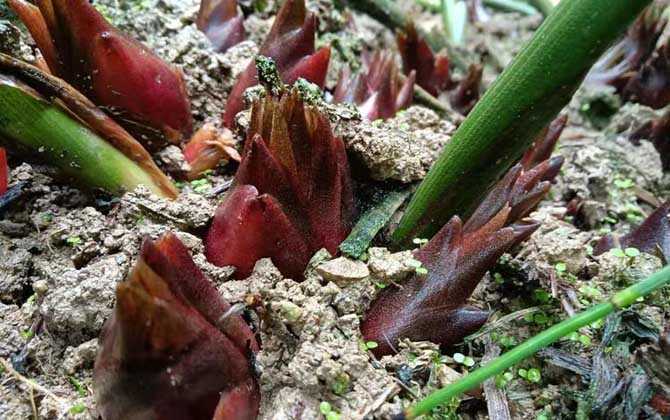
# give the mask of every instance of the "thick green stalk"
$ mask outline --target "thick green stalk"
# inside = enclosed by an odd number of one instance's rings
[[[622,309],[632,304],[640,298],[670,283],[670,264],[643,281],[619,292],[612,297],[607,302],[599,304],[552,327],[533,337],[454,383],[433,393],[408,409],[400,418],[411,419],[430,413],[433,409],[476,387],[488,379],[504,371],[539,351],[573,332],[607,316],[615,310]]]
[[[515,12],[526,15],[535,15],[539,11],[534,7],[526,3],[520,1],[510,0],[484,0],[484,4],[497,9],[504,11],[511,12]]]
[[[447,34],[451,44],[457,46],[459,46],[463,44],[465,36],[465,29],[468,22],[468,16],[466,2],[455,0],[441,0],[441,11],[444,30]]]
[[[397,2],[393,0],[346,0],[346,3],[352,8],[369,15],[393,31],[406,28],[411,21],[411,18],[402,9],[398,7]],[[433,50],[437,52],[445,48],[453,65],[462,70],[467,69],[467,65],[446,41],[445,37],[436,31],[431,32],[427,32],[417,25],[417,31],[426,41]]]
[[[530,42],[490,88],[458,129],[415,194],[394,236],[395,242],[406,245],[415,237],[429,238],[454,215],[468,216],[492,185],[518,160],[540,130],[548,124],[569,101],[591,66],[607,48],[651,0],[563,0],[545,21]]]
[[[530,3],[542,13],[545,17],[549,15],[552,11],[554,9],[554,5],[551,0],[530,0]]]
[[[21,87],[6,82],[0,84],[0,137],[6,139],[10,148],[23,150],[60,169],[85,187],[102,189],[112,193],[119,193],[136,188],[141,183],[160,196],[164,196],[164,192],[144,170],[108,143],[70,117],[56,106],[38,98]]]
[[[429,11],[439,13],[441,5],[440,4],[440,0],[416,0],[417,3]]]
[[[533,15],[539,13],[538,10],[529,4],[519,0],[485,0],[482,2],[486,5],[499,10],[509,12],[516,12],[525,15]],[[417,3],[428,10],[436,13],[440,13],[441,7],[440,0],[417,0]]]
[[[395,0],[347,0],[346,3],[348,3],[351,7],[369,15],[383,24],[393,30],[406,27],[407,21],[407,16],[396,4]]]

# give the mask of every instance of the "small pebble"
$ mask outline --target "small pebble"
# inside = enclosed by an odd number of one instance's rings
[[[317,271],[325,280],[334,282],[339,285],[350,282],[363,280],[369,276],[370,272],[366,264],[361,261],[353,260],[344,257],[340,257],[321,264],[317,267]]]

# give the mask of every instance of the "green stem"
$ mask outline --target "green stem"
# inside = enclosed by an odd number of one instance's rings
[[[640,298],[670,283],[670,264],[643,281],[617,293],[607,302],[599,304],[552,327],[531,338],[518,346],[452,384],[433,393],[408,409],[404,415],[405,419],[412,419],[429,413],[435,408],[468,391],[473,389],[488,379],[504,371],[539,351],[573,332],[607,316],[615,310],[622,309],[632,304]]]
[[[490,88],[458,129],[415,194],[394,236],[395,243],[406,245],[415,237],[429,238],[454,215],[468,216],[488,190],[521,156],[530,145],[538,132],[549,123],[568,102],[590,68],[597,59],[651,0],[563,0],[546,20],[529,43]]]
[[[352,8],[369,15],[393,31],[405,29],[412,19],[398,6],[396,0],[346,0],[346,3]],[[445,48],[453,65],[462,70],[467,70],[467,65],[446,41],[445,37],[437,32],[427,32],[417,25],[417,31],[426,41],[435,53]]]
[[[393,30],[404,28],[407,24],[406,15],[396,4],[395,0],[347,0],[347,2],[351,7],[369,15],[383,24]]]
[[[483,3],[488,6],[502,11],[511,12],[516,12],[525,15],[533,15],[539,13],[537,9],[525,2],[516,0],[484,0]],[[416,0],[419,5],[432,12],[440,13],[441,7],[439,0]]]
[[[64,174],[73,178],[85,187],[102,189],[115,194],[135,189],[141,183],[160,196],[165,196],[164,192],[154,181],[148,173],[127,157],[104,140],[71,118],[56,106],[37,98],[23,87],[0,80],[0,137],[6,139],[7,146],[14,150],[23,150],[49,164],[60,168]]]
[[[441,12],[444,30],[447,34],[449,40],[452,45],[459,46],[463,44],[465,35],[465,30],[468,20],[467,11],[467,7],[464,2],[455,0],[441,0]]]
[[[526,3],[520,1],[510,0],[484,0],[484,4],[491,7],[504,11],[511,12],[516,12],[525,15],[533,15],[538,13],[538,10],[534,7]]]
[[[530,0],[530,3],[542,13],[545,17],[549,15],[555,7],[551,0]]]
[[[417,84],[414,84],[414,99],[417,103],[433,110],[442,116],[446,115],[451,112],[456,112],[451,109],[448,105],[442,102]]]
[[[429,11],[439,13],[440,11],[440,1],[438,0],[416,0],[417,3]]]

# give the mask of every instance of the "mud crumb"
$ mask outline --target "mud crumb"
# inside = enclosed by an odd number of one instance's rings
[[[351,124],[344,123],[336,127],[336,132],[341,136],[350,152],[365,165],[374,180],[395,180],[407,183],[423,179],[444,146],[451,138],[456,126],[447,119],[441,119],[434,111],[418,106],[413,106],[386,121],[362,122]]]
[[[335,282],[339,287],[351,282],[363,280],[371,274],[366,264],[361,261],[349,259],[345,257],[341,257],[336,259],[326,262],[318,266],[317,271],[325,280]]]

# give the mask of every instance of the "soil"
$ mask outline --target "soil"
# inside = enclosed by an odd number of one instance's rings
[[[387,418],[423,395],[449,383],[480,364],[483,357],[511,347],[553,323],[654,272],[664,263],[653,254],[621,255],[613,251],[593,257],[594,242],[609,232],[624,234],[653,210],[649,197],[662,201],[670,188],[670,178],[663,173],[659,155],[647,140],[634,147],[626,137],[637,127],[663,113],[638,105],[624,104],[610,92],[583,87],[564,111],[570,119],[556,152],[567,160],[550,195],[532,216],[543,224],[528,241],[504,256],[478,287],[470,304],[491,310],[492,317],[482,330],[451,349],[441,349],[431,343],[402,341],[396,355],[376,360],[358,330],[365,309],[381,289],[401,282],[417,268],[410,251],[394,253],[383,247],[371,247],[361,260],[334,258],[323,251],[314,256],[303,283],[284,278],[268,259],[259,261],[249,280],[229,280],[234,269],[214,267],[205,260],[201,237],[230,184],[235,169],[232,164],[222,166],[196,182],[178,184],[182,192],[174,203],[159,199],[142,188],[117,198],[77,189],[60,181],[49,167],[11,160],[11,184],[23,183],[23,196],[2,215],[0,230],[0,419],[98,419],[92,392],[92,369],[102,325],[113,311],[116,285],[128,275],[144,237],[156,238],[168,231],[175,232],[193,253],[195,260],[230,303],[244,303],[247,295],[258,295],[266,305],[260,335],[263,346],[256,361],[262,393],[261,419],[321,419],[324,401],[344,419]],[[656,377],[648,378],[634,358],[638,348],[654,355],[653,337],[670,318],[669,292],[654,294],[643,303],[567,338],[487,385],[487,399],[499,398],[515,419],[572,418],[586,403],[594,407],[593,418],[659,418],[643,398],[636,398],[632,390],[669,386]],[[114,23],[184,71],[198,127],[207,121],[218,124],[235,77],[247,66],[271,25],[277,4],[269,0],[265,11],[252,13],[245,22],[250,39],[218,54],[195,26],[198,0],[97,0],[93,3]],[[319,103],[332,119],[336,133],[344,139],[362,190],[380,182],[398,186],[422,180],[463,117],[455,112],[442,119],[432,110],[416,104],[387,121],[363,122],[352,107]],[[318,45],[338,40],[327,84],[332,89],[340,67],[355,64],[362,48],[394,48],[394,34],[369,17],[355,13],[350,17],[336,8],[331,0],[308,0],[308,5],[320,15]],[[489,21],[468,25],[468,43],[458,54],[484,65],[484,87],[489,85],[539,25],[541,18],[490,11]],[[433,418],[505,418],[489,412],[481,391],[435,413]],[[0,21],[0,48],[31,60],[32,44],[24,29],[14,21]],[[173,147],[156,153],[157,162],[169,171],[181,163],[180,151]],[[427,27],[440,24],[436,17],[405,0],[412,13],[421,13]],[[611,104],[613,112],[606,117],[590,112],[595,102]],[[606,382],[595,380],[609,371],[610,393],[593,391]],[[583,204],[578,215],[569,212],[569,203],[577,198]],[[540,379],[524,377],[520,369],[541,371]],[[243,114],[236,139],[242,142]]]

